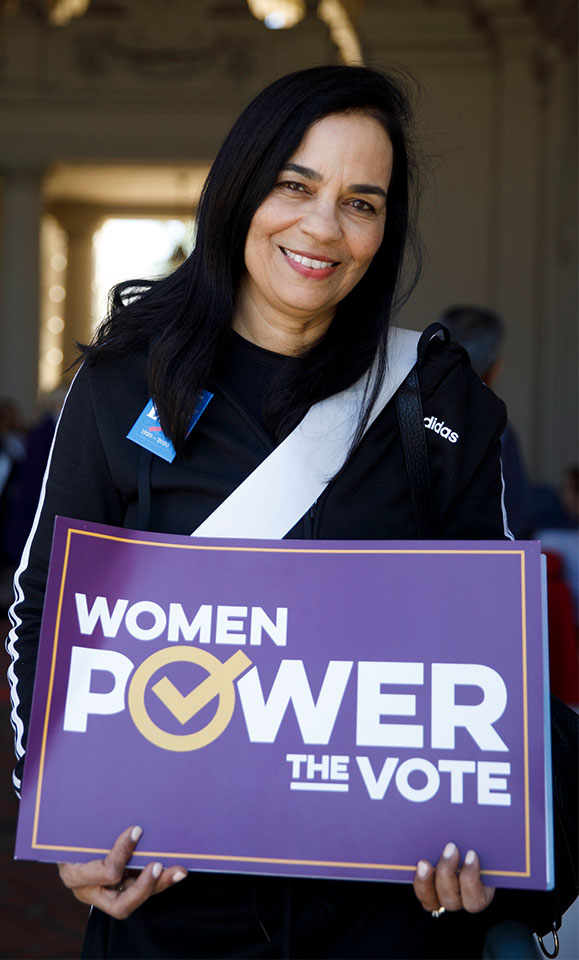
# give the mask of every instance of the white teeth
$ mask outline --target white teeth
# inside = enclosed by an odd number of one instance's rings
[[[333,266],[333,261],[324,261],[313,259],[303,256],[301,256],[285,248],[281,248],[285,255],[290,259],[296,262],[300,263],[309,268],[318,269],[327,268]]]

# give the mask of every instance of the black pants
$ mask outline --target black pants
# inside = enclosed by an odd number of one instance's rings
[[[484,914],[447,913],[438,920],[422,909],[409,885],[340,881],[304,880],[200,873],[191,875],[175,887],[150,899],[126,921],[116,921],[94,908],[90,918],[82,954],[83,958],[114,958],[195,960],[257,958],[291,958],[341,960],[390,958],[416,960],[468,960],[482,957],[485,933],[491,917]]]

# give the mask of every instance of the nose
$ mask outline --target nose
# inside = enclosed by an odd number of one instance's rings
[[[304,214],[300,223],[301,230],[315,241],[326,243],[331,243],[341,239],[342,235],[342,229],[338,210],[335,203],[331,200],[318,198],[309,204],[308,210]]]

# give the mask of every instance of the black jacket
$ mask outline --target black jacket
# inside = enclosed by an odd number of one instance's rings
[[[132,957],[267,957],[285,953],[306,957],[480,957],[482,940],[491,915],[472,917],[460,913],[435,922],[418,904],[410,887],[402,885],[279,879],[193,873],[177,887],[149,901],[127,921],[114,921],[93,909],[86,950],[89,956]],[[129,528],[138,528],[138,475],[141,449],[125,437],[149,398],[145,354],[80,368],[61,415],[35,523],[16,578],[16,599],[12,612],[13,627],[8,644],[13,660],[11,675],[18,762],[15,782],[18,787],[31,702],[38,637],[55,514]],[[435,536],[447,539],[497,539],[508,535],[503,506],[499,440],[506,424],[505,406],[474,374],[462,348],[425,337],[420,345],[418,369],[429,455]],[[151,469],[149,529],[186,535],[194,530],[275,447],[264,427],[240,400],[239,368],[258,379],[265,367],[277,365],[280,358],[237,338],[214,386],[215,396],[188,438],[186,455],[170,464],[154,456]],[[343,471],[331,482],[310,512],[288,533],[288,538],[359,539],[411,539],[417,536],[395,405],[390,402],[368,431]]]

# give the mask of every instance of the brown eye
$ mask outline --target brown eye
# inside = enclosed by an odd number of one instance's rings
[[[354,208],[363,212],[375,213],[376,211],[374,206],[368,202],[358,198],[351,201],[351,204]]]
[[[291,192],[300,192],[304,193],[308,191],[304,184],[294,181],[281,181],[277,186],[283,188]]]

